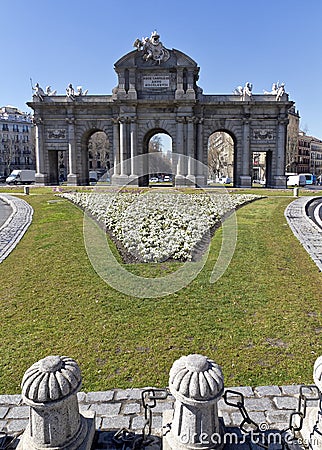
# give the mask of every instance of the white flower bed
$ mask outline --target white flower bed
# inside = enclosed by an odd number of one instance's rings
[[[246,202],[251,201],[261,196],[252,195],[204,194],[206,193],[195,194],[150,192],[146,193],[82,193],[76,192],[62,194],[63,197],[72,201],[101,222],[137,261],[150,262],[160,262],[168,259],[183,260],[191,260],[194,247],[201,241],[205,234],[215,227],[226,213]]]

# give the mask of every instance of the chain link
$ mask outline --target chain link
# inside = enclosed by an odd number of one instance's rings
[[[142,403],[144,410],[144,423],[141,434],[137,435],[132,431],[131,431],[126,428],[122,428],[114,435],[113,440],[114,443],[122,448],[122,450],[131,449],[139,449],[152,443],[155,441],[155,438],[151,436],[152,426],[152,410],[156,405],[158,400],[163,400],[167,398],[170,394],[168,389],[156,389],[152,388],[143,390],[141,396]]]
[[[300,391],[298,403],[298,408],[296,412],[291,413],[289,423],[289,428],[294,438],[297,431],[298,432],[301,431],[303,425],[303,421],[306,416],[307,404],[308,401],[315,401],[320,400],[321,395],[316,385],[300,385]],[[308,389],[309,394],[315,391],[315,395],[307,395],[303,392]],[[296,423],[296,418],[298,418],[298,426]]]

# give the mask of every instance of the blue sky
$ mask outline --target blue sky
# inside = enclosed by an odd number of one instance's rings
[[[231,93],[235,87],[249,81],[253,84],[253,93],[260,93],[271,88],[273,81],[285,82],[286,89],[300,113],[301,119],[300,125],[307,133],[322,139],[322,39],[321,35],[322,13],[322,0],[244,0],[201,0],[194,2],[187,0],[136,1],[124,0],[27,0],[1,0],[0,21],[2,52],[0,75],[0,106],[10,104],[28,112],[26,102],[30,100],[32,95],[30,79],[44,88],[49,85],[63,95],[68,83],[88,89],[88,94],[110,94],[117,81],[113,66],[120,57],[133,50],[133,43],[137,37],[149,36],[156,28],[165,47],[179,49],[194,59],[200,67],[199,85],[206,94]]]

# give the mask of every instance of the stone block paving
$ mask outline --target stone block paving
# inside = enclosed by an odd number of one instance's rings
[[[12,196],[8,194],[0,194],[0,200],[4,202],[10,206],[12,211],[7,219],[0,227],[0,264],[5,259],[16,246],[21,239],[31,223],[33,215],[33,209],[27,202],[20,198]]]
[[[301,243],[312,259],[318,267],[321,272],[322,270],[322,232],[312,220],[307,215],[305,210],[307,203],[316,198],[312,196],[308,197],[300,197],[288,205],[285,211],[285,216],[288,222],[288,223],[294,234]]]
[[[143,389],[111,390],[100,392],[78,393],[78,398],[80,411],[96,411],[96,434],[93,449],[107,448],[106,443],[109,435],[123,428],[133,431],[137,434],[141,434],[145,421],[145,413],[141,399]],[[233,387],[229,389],[229,398],[230,403],[237,402],[241,398],[238,392],[243,395],[245,408],[251,419],[259,425],[261,430],[283,430],[288,428],[291,413],[297,410],[300,385],[286,386]],[[23,404],[20,395],[0,395],[0,432],[12,435],[18,434],[24,430],[28,422],[29,408]],[[156,400],[156,405],[152,410],[152,435],[156,437],[162,436],[163,429],[162,424],[162,413],[166,410],[173,410],[174,398],[170,394],[165,400]],[[227,428],[238,427],[244,418],[237,407],[228,405],[222,397],[218,404],[219,415]],[[159,439],[157,447],[161,445]]]

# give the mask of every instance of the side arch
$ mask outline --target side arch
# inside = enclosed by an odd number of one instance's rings
[[[113,138],[111,121],[104,121],[98,120],[96,121],[89,121],[85,123],[80,124],[77,128],[76,134],[77,150],[78,148],[77,166],[79,177],[79,181],[81,185],[85,185],[89,184],[89,174],[88,145],[89,140],[92,135],[98,132],[104,132],[109,142],[110,160],[112,165],[114,159],[112,141],[113,143]]]

